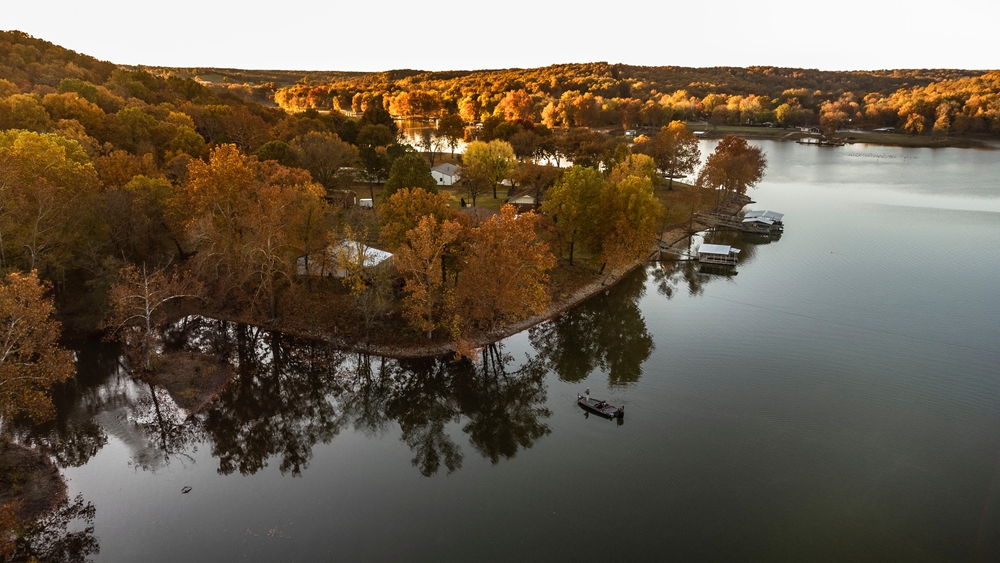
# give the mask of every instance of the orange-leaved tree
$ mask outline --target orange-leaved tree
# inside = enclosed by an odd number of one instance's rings
[[[655,137],[644,142],[636,144],[635,151],[651,156],[655,161],[657,166],[669,180],[668,189],[672,189],[672,181],[674,177],[690,174],[698,164],[700,160],[700,154],[697,137],[688,130],[684,122],[680,121],[672,121],[669,125],[662,127]]]
[[[713,153],[709,156],[705,165],[699,175],[698,185],[723,191],[728,195],[740,194],[745,195],[748,188],[755,186],[763,178],[767,164],[766,157],[760,147],[749,145],[745,139],[731,135],[727,135],[720,142]]]
[[[19,415],[25,415],[37,421],[48,419],[52,416],[54,408],[48,392],[52,385],[70,378],[76,373],[72,354],[58,344],[61,330],[60,324],[51,318],[54,311],[53,300],[46,296],[46,288],[34,271],[29,274],[11,273],[0,283],[0,420]]]
[[[549,305],[548,272],[556,263],[548,244],[538,240],[535,229],[539,216],[532,212],[518,216],[513,205],[505,204],[498,215],[493,216],[471,232],[464,253],[464,258],[456,289],[456,320],[453,330],[463,333],[469,326],[493,332],[505,324],[518,321],[531,315],[543,313]]]
[[[240,152],[235,145],[223,145],[213,150],[207,163],[195,159],[189,166],[188,179],[170,203],[171,217],[186,233],[188,241],[198,252],[193,260],[194,271],[221,301],[249,306],[252,311],[267,311],[273,319],[277,313],[277,295],[282,282],[290,282],[293,277],[296,257],[311,251],[316,244],[325,239],[325,215],[327,207],[323,200],[324,187],[311,182],[307,171],[285,167],[272,161],[261,162]]]

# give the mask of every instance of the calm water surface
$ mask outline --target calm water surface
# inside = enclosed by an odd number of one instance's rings
[[[177,345],[223,352],[240,364],[240,374],[215,407],[186,419],[167,396],[118,376],[113,348],[81,347],[80,385],[66,391],[60,423],[32,439],[54,445],[72,492],[93,503],[97,561],[449,561],[570,560],[592,551],[635,561],[986,561],[1000,556],[1000,152],[850,146],[828,149],[761,141],[771,163],[766,180],[752,194],[761,207],[786,213],[786,233],[778,240],[708,235],[744,249],[738,276],[713,276],[684,263],[654,264],[561,318],[506,340],[486,364],[362,361],[326,347],[245,327],[193,322],[178,328]],[[598,397],[627,406],[624,424],[585,416],[574,400],[586,386]]]

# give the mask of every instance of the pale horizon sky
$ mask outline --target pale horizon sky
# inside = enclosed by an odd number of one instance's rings
[[[926,8],[881,0],[860,4],[853,10],[828,4],[809,6],[764,0],[754,4],[725,0],[702,4],[635,3],[629,12],[611,10],[621,5],[582,4],[561,0],[542,2],[512,0],[502,4],[417,3],[388,0],[375,4],[297,1],[295,11],[273,8],[285,5],[182,0],[162,4],[119,0],[97,0],[87,3],[52,0],[41,10],[36,3],[22,2],[4,7],[0,29],[21,31],[84,54],[119,64],[179,67],[208,67],[250,69],[376,71],[393,69],[464,70],[546,66],[552,64],[603,61],[636,65],[708,67],[752,65],[843,70],[921,68],[1000,69],[1000,55],[989,27],[1000,17],[1000,2],[958,1]]]

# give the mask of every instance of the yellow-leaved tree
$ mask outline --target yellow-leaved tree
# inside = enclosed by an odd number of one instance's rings
[[[435,215],[424,215],[416,226],[407,232],[407,244],[400,247],[395,256],[395,265],[405,280],[404,290],[406,294],[402,301],[403,314],[413,328],[431,338],[435,330],[440,327],[445,316],[449,287],[445,283],[444,260],[464,234],[464,228],[458,221],[440,220]]]

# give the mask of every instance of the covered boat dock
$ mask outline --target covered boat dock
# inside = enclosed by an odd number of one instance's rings
[[[698,248],[698,259],[700,263],[705,264],[730,265],[735,266],[737,261],[740,250],[727,245],[703,244]]]

